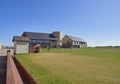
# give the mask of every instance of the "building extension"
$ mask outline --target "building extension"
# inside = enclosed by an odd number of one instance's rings
[[[86,48],[87,46],[87,41],[86,43],[83,39],[76,37],[68,35],[65,35],[62,40],[62,47],[67,48]]]

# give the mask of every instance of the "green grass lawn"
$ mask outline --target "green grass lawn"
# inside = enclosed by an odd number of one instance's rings
[[[85,49],[65,49],[64,52],[60,49],[50,49],[50,51],[46,51],[48,50],[43,48],[41,53],[27,54],[19,54],[16,56],[18,59],[28,71],[34,78],[37,82],[39,84],[120,84],[120,49],[110,48],[89,48]]]

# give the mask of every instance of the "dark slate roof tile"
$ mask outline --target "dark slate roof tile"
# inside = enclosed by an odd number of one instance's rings
[[[85,42],[82,38],[74,37],[76,36],[66,35],[68,37],[72,40],[75,41]]]
[[[18,36],[14,36],[13,39],[13,41],[17,41],[28,42],[30,41],[28,37]]]
[[[22,34],[26,34],[28,38],[33,39],[46,39],[53,40],[57,40],[57,39],[53,34],[49,33],[42,33],[30,32],[25,32]]]

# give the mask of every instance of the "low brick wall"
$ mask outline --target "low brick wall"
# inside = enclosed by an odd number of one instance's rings
[[[7,52],[7,69],[6,73],[7,71],[6,76],[6,84],[23,84],[22,80],[17,69],[12,57],[10,54],[10,52]]]

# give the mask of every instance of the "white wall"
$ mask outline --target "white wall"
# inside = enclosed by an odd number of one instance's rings
[[[15,42],[15,50],[16,54],[21,53],[29,53],[29,42]]]

